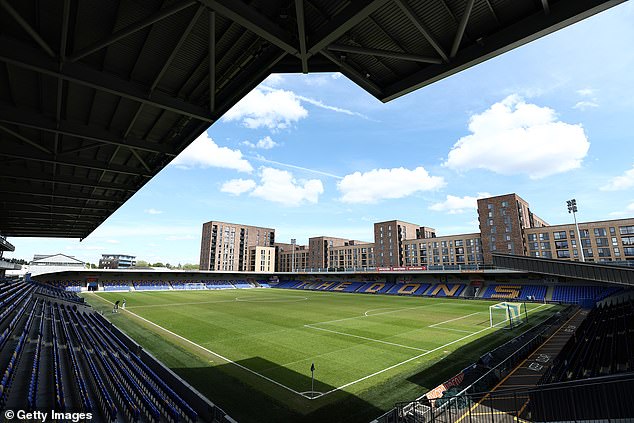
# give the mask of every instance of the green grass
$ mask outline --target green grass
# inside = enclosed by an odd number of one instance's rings
[[[512,330],[490,329],[488,309],[492,302],[482,301],[266,289],[248,290],[153,292],[86,294],[87,300],[120,328],[240,422],[319,421],[368,421],[392,407],[395,402],[413,399],[452,376],[487,351],[527,329],[528,325]],[[557,307],[529,304],[530,322],[538,321],[555,311]],[[126,297],[128,313],[111,314],[109,303]],[[314,390],[323,395],[309,400],[311,388],[310,364],[316,364]],[[186,339],[175,336],[148,322],[154,323]]]

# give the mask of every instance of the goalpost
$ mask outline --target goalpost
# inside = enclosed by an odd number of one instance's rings
[[[202,290],[206,289],[206,285],[203,283],[185,283],[184,285],[185,289],[190,290]]]
[[[528,320],[526,304],[524,303],[503,302],[496,304],[489,307],[490,317],[490,327],[501,327],[505,329],[512,329],[522,324]]]

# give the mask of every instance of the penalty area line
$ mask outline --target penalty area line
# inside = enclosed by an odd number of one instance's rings
[[[403,348],[426,352],[430,350],[408,346],[381,340],[366,337],[333,330],[322,328],[317,327],[310,324],[305,324],[304,327],[317,330],[338,334],[339,335],[352,337],[361,339],[373,342],[385,344]]]
[[[308,396],[276,381],[270,378],[248,368],[202,346],[161,326],[128,310],[124,309],[124,311],[160,329],[165,332],[170,334],[206,352],[219,358],[224,361],[262,378],[297,395],[299,395],[305,398],[312,399]],[[95,293],[93,293],[97,298],[114,305],[112,302],[101,297]]]

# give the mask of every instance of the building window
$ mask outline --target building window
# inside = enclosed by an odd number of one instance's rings
[[[609,228],[610,232],[611,235],[615,235],[615,228],[613,227],[611,227]]]
[[[620,251],[618,247],[615,247],[614,249],[614,253],[615,257],[620,257]]]
[[[503,201],[502,203],[502,207],[508,207],[509,204],[508,201]]]
[[[529,242],[534,241],[536,241],[537,237],[536,234],[528,234],[528,240]]]
[[[630,226],[625,226],[619,227],[619,231],[621,235],[623,235],[634,234],[634,225]]]
[[[487,208],[490,210],[494,209],[493,208],[493,204],[489,204],[491,203],[487,204]]]
[[[553,235],[555,240],[562,239],[566,239],[567,237],[566,231],[560,231],[558,232],[554,232]]]
[[[624,247],[623,250],[624,250],[623,253],[625,256],[634,256],[634,247]]]
[[[560,258],[570,258],[570,252],[567,250],[560,250],[562,251],[557,251],[557,257]]]
[[[599,236],[607,236],[607,232],[605,228],[595,228],[594,231],[594,235],[598,237]]]

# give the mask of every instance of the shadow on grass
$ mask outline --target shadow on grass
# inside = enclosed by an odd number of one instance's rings
[[[277,385],[239,367],[240,366],[250,369],[272,369],[275,373],[273,379],[282,383],[291,384],[303,393],[310,396],[311,380],[309,367],[306,374],[301,374],[259,357],[253,357],[235,362],[205,367],[188,367],[171,369],[203,394],[220,405],[224,410],[241,423],[248,422],[264,423],[269,422],[299,422],[303,423],[322,422],[366,422],[383,413],[379,408],[347,392],[338,391],[321,398],[311,400]],[[334,388],[315,378],[314,388],[316,392],[326,392]]]
[[[422,393],[434,388],[440,384],[448,380],[473,363],[477,363],[482,356],[508,341],[509,341],[530,329],[542,323],[553,312],[547,310],[537,313],[530,318],[528,324],[522,325],[512,330],[501,329],[476,339],[458,348],[442,358],[441,360],[421,371],[407,378],[408,381],[423,387]],[[511,342],[508,347],[508,356],[521,346],[518,344],[515,348]],[[494,379],[487,381],[491,383],[496,381]],[[466,383],[473,382],[467,378]],[[480,377],[477,373],[474,378]]]

